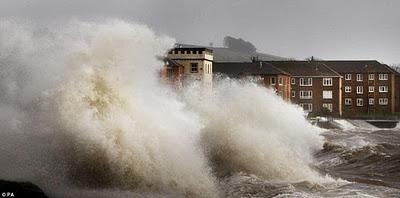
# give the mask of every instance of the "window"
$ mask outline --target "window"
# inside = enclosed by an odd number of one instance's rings
[[[374,76],[376,75],[373,74],[369,74],[368,77],[369,75],[368,79],[370,80],[374,80]]]
[[[363,81],[363,77],[362,74],[357,74],[356,78],[358,82],[359,81]]]
[[[283,78],[281,77],[279,77],[279,85],[283,85]]]
[[[345,86],[345,93],[351,93],[351,86]]]
[[[352,103],[352,102],[351,98],[345,98],[345,105],[351,105]]]
[[[303,109],[304,111],[308,112],[312,112],[312,104],[310,103],[301,103],[300,105]]]
[[[369,86],[368,92],[371,93],[375,92],[374,91],[374,86]]]
[[[332,99],[332,91],[323,91],[323,99]]]
[[[312,91],[300,91],[300,99],[312,99]]]
[[[275,85],[276,83],[276,78],[275,77],[271,77],[270,79],[270,83],[271,85]]]
[[[312,78],[300,78],[300,86],[312,86]]]
[[[331,113],[332,111],[332,103],[324,103],[323,106],[323,108],[327,108]]]
[[[388,80],[388,74],[379,74],[379,80]]]
[[[191,63],[191,73],[197,73],[198,71],[198,63]]]
[[[369,98],[369,105],[374,105],[374,98]]]
[[[379,98],[379,105],[388,105],[388,98]]]
[[[323,78],[323,86],[332,86],[332,78]]]
[[[296,93],[295,91],[291,91],[293,99],[295,97]]]
[[[345,74],[345,80],[351,80],[351,74]]]
[[[379,86],[379,92],[388,92],[388,86]]]
[[[295,83],[295,78],[291,78],[291,84],[294,85]]]
[[[361,98],[357,98],[356,101],[357,106],[363,106],[363,99]]]
[[[356,93],[359,94],[363,94],[363,87],[361,86],[357,86],[357,90]]]

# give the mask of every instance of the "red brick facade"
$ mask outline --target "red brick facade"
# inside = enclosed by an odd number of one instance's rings
[[[291,99],[291,93],[290,76],[286,74],[279,74],[275,75],[265,75],[264,78],[264,83],[267,87],[271,88],[286,101],[290,101]]]
[[[398,73],[396,73],[395,76],[395,112],[400,112],[400,74]]]
[[[341,86],[341,77],[337,76],[331,77],[313,77],[301,76],[299,77],[292,77],[293,81],[291,87],[292,92],[292,96],[291,100],[292,102],[303,106],[303,109],[307,110],[308,104],[311,104],[311,111],[309,111],[311,115],[323,115],[322,108],[323,110],[323,106],[331,111],[328,115],[336,117],[341,117],[341,108],[342,106],[340,98],[341,96],[340,90]],[[310,77],[312,80],[312,86],[304,86],[300,85],[300,79],[309,79]],[[323,84],[323,79],[332,79],[332,84]],[[312,95],[309,97],[305,96],[300,92],[306,92],[310,90]],[[325,92],[325,97],[323,96]]]

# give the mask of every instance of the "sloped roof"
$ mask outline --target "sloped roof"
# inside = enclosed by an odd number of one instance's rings
[[[315,61],[266,61],[279,69],[280,69],[292,75],[293,76],[335,76],[340,77],[341,75],[330,68],[323,63]]]
[[[371,72],[388,72],[392,73],[394,71],[388,67],[382,64],[375,60],[322,60],[324,61],[317,61],[325,64],[336,71],[340,73],[354,73],[366,71]]]
[[[229,76],[233,76],[252,75],[269,75],[284,74],[289,75],[286,72],[279,69],[268,63],[258,62],[255,63],[251,62],[215,62],[213,65],[213,73],[220,73],[225,74]]]

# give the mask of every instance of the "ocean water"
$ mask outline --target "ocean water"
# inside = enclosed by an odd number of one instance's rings
[[[284,102],[271,91],[248,80],[234,80],[222,77],[216,78],[212,90],[206,90],[197,82],[192,82],[179,92],[159,83],[160,57],[175,43],[174,39],[155,33],[145,25],[125,22],[117,19],[98,21],[72,21],[61,24],[39,24],[14,19],[0,21],[0,166],[0,179],[33,182],[43,189],[50,197],[335,197],[396,197],[399,193],[399,130],[368,130],[357,127],[351,127],[344,130],[322,130],[306,122],[302,110],[294,105]]]

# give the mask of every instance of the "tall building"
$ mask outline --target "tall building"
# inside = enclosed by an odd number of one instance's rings
[[[204,86],[211,88],[212,84],[213,56],[213,50],[203,47],[189,46],[178,45],[169,51],[166,58],[171,60],[183,67],[182,77],[184,82],[186,79],[203,81]]]

